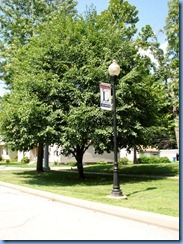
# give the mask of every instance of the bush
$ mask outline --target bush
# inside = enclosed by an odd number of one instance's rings
[[[21,161],[21,164],[28,164],[30,161],[28,157],[23,157]]]
[[[4,160],[3,159],[1,155],[0,156],[0,161]]]
[[[67,166],[73,167],[77,166],[77,162],[71,162],[67,163]]]
[[[7,159],[6,158],[5,163],[9,164],[11,162],[9,161],[11,160]]]
[[[120,158],[118,161],[118,163],[124,165],[128,165],[129,161],[126,157],[122,157],[124,158]]]
[[[159,159],[161,163],[171,163],[171,161],[167,158],[169,157],[160,157]]]
[[[167,157],[163,157],[147,156],[140,156],[139,160],[138,158],[138,163],[141,164],[157,164],[166,163],[170,163],[170,161]]]
[[[107,161],[101,160],[96,163],[106,165],[109,163],[105,162]]]

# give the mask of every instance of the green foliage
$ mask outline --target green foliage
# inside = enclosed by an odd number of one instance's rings
[[[26,39],[25,45],[21,45],[15,40],[9,45],[4,53],[7,61],[4,68],[9,75],[9,83],[11,83],[11,94],[4,97],[1,103],[0,130],[4,141],[13,149],[27,150],[40,143],[56,143],[62,147],[62,154],[67,156],[71,154],[75,157],[82,170],[82,160],[85,152],[91,144],[98,153],[109,152],[113,150],[112,112],[102,111],[99,107],[99,82],[109,80],[107,69],[113,58],[117,59],[122,71],[117,82],[117,108],[118,130],[118,148],[151,145],[154,134],[159,132],[163,122],[160,111],[162,104],[163,91],[157,84],[154,75],[150,72],[153,65],[150,59],[139,55],[138,45],[153,46],[154,40],[149,43],[148,39],[151,34],[151,28],[145,28],[146,38],[138,42],[132,40],[137,30],[135,25],[138,20],[136,8],[125,1],[115,1],[111,0],[108,9],[99,15],[93,9],[86,11],[85,16],[74,14],[74,11],[70,14],[60,8],[47,16],[43,21],[38,18],[39,25],[34,25],[32,38]],[[68,4],[73,3],[69,0]]]
[[[108,164],[106,161],[102,160],[101,160],[100,161],[96,163],[104,165]]]
[[[30,161],[28,157],[23,157],[21,160],[21,164],[28,164]]]
[[[13,60],[16,52],[22,45],[26,45],[29,41],[32,36],[36,36],[36,29],[39,28],[42,23],[51,21],[54,17],[54,15],[60,12],[64,12],[66,14],[71,15],[75,12],[74,8],[76,5],[76,1],[72,0],[48,0],[23,1],[11,0],[2,0],[0,7],[0,48],[1,50],[0,55],[1,61],[0,74],[1,78],[8,84],[12,84],[13,80],[11,76],[10,67]]]
[[[5,163],[9,164],[10,163],[10,159],[6,159],[5,162]]]
[[[167,157],[163,157],[147,156],[140,156],[139,160],[138,158],[138,163],[141,164],[158,164],[167,163],[171,163],[171,162]]]
[[[169,157],[161,157],[160,158],[159,157],[160,163],[164,164],[165,163],[171,163],[171,161],[167,158]]]
[[[129,161],[126,157],[124,157],[119,159],[118,158],[118,163],[124,165],[128,165]]]
[[[70,166],[71,168],[77,166],[77,163],[75,162],[71,162],[67,163],[67,166]]]
[[[1,34],[7,44],[12,43],[15,39],[19,40],[22,44],[26,44],[29,38],[34,35],[35,27],[39,26],[42,22],[49,21],[53,17],[55,13],[61,10],[65,12],[65,13],[69,13],[74,12],[74,8],[77,2],[70,0],[71,1],[59,0],[48,0],[50,1],[45,0],[27,1],[5,0],[1,0],[0,13]]]
[[[168,3],[169,10],[168,15],[166,19],[166,23],[165,28],[168,41],[168,49],[170,53],[170,55],[175,55],[176,57],[178,52],[179,54],[179,18],[180,20],[179,10],[180,4],[178,0],[169,0]]]
[[[0,156],[0,161],[4,160],[3,159],[1,155]]]
[[[166,17],[165,31],[167,38],[168,45],[167,48],[167,53],[165,59],[165,72],[166,76],[165,77],[167,89],[167,92],[170,103],[171,109],[169,113],[170,113],[171,117],[171,127],[173,126],[174,130],[174,135],[176,136],[177,146],[178,148],[179,146],[179,134],[175,132],[180,127],[176,125],[176,120],[179,120],[179,83],[180,85],[179,76],[179,55],[179,49],[180,47],[179,42],[180,30],[179,32],[180,14],[180,2],[177,0],[169,0],[168,5],[169,9],[167,19]]]
[[[179,11],[179,4],[180,4],[178,0],[169,0],[168,4],[169,8],[168,16],[167,16],[165,28],[168,42],[168,51],[167,55],[169,72],[170,84],[170,95],[172,98],[172,104],[174,107],[174,112],[176,112],[176,115],[180,113],[178,112],[179,108],[179,18],[180,20]]]
[[[119,85],[119,90],[117,91],[118,107],[118,121],[120,129],[118,134],[120,139],[119,141],[121,148],[127,146],[132,149],[135,145],[139,149],[142,145],[147,146],[152,144],[154,136],[158,134],[164,126],[165,119],[160,112],[160,109],[163,105],[159,94],[163,95],[156,85],[153,75],[149,74],[147,69],[141,69],[144,67],[142,66],[133,69],[124,77],[122,79]]]

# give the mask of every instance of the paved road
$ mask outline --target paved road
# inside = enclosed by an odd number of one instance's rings
[[[89,210],[63,203],[36,196],[2,186],[0,186],[0,239],[3,240],[179,240],[179,235],[178,231],[162,228],[126,219]]]

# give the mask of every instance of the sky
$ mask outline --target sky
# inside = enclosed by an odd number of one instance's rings
[[[162,48],[165,45],[166,41],[166,36],[158,31],[163,29],[165,25],[165,21],[168,14],[168,0],[128,0],[129,3],[135,6],[139,12],[138,16],[139,18],[139,22],[137,23],[137,27],[139,30],[144,26],[148,24],[152,27],[153,30],[156,35],[158,34],[158,41],[162,44]],[[99,13],[104,10],[108,7],[109,0],[78,0],[77,10],[81,13],[85,12],[86,6],[90,6],[92,3],[96,8],[98,13]],[[0,96],[2,96],[3,95],[5,91],[3,83],[0,80]],[[182,3],[183,0],[179,1]]]

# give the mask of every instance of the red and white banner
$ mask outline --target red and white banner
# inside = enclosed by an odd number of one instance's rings
[[[101,109],[108,110],[112,110],[111,97],[111,85],[108,83],[100,83],[100,105]]]

